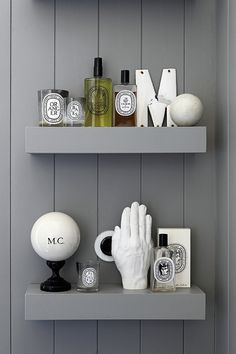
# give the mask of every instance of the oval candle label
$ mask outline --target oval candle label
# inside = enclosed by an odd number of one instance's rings
[[[43,119],[49,124],[57,124],[61,123],[63,119],[64,109],[64,101],[62,96],[56,93],[50,93],[44,97],[42,104],[44,106],[42,107]]]
[[[172,244],[167,247],[173,252],[173,253],[175,257],[175,273],[181,273],[186,267],[186,250],[182,245],[178,244]]]
[[[133,114],[135,112],[136,108],[136,98],[135,94],[131,91],[127,90],[121,90],[116,96],[115,103],[115,107],[118,114],[122,116],[129,116]]]
[[[164,283],[171,282],[174,278],[175,272],[175,268],[174,263],[171,258],[163,257],[155,261],[154,266],[154,276],[156,280],[162,283]]]
[[[83,111],[81,103],[77,101],[73,101],[69,103],[67,109],[67,116],[70,120],[75,121],[79,121],[82,117]]]
[[[82,273],[82,282],[84,286],[89,287],[93,287],[96,283],[96,269],[92,267],[91,267],[84,269]]]

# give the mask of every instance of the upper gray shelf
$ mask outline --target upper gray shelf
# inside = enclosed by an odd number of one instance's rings
[[[201,153],[206,152],[206,127],[184,127],[168,128],[164,127],[160,128],[81,128],[58,127],[56,128],[49,127],[26,127],[25,134],[25,151],[28,153],[39,154],[58,153],[62,154],[67,153],[75,154],[80,153]]]
[[[57,293],[49,293],[40,291],[39,284],[31,284],[28,288],[25,295],[25,319],[28,320],[123,320],[136,320],[140,319],[145,320],[205,320],[205,310],[206,298],[205,293],[195,286],[191,288],[181,288],[172,293],[153,293],[149,290],[140,290],[130,291],[122,289],[119,285],[103,285],[98,293],[78,293],[75,289],[67,292]]]

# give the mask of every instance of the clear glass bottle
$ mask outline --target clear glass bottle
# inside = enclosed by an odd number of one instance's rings
[[[112,85],[112,79],[102,77],[103,73],[102,58],[98,57],[94,59],[94,77],[85,79],[84,82],[84,93],[86,101],[85,126],[90,127],[108,127],[112,126],[112,115],[113,111],[112,98],[112,94],[113,90]]]
[[[153,249],[151,263],[151,274],[150,284],[151,290],[155,292],[166,291],[175,291],[175,268],[174,255],[168,248],[168,234],[159,234],[159,247]]]
[[[131,127],[136,126],[136,110],[137,104],[136,95],[137,89],[136,85],[129,84],[129,70],[121,70],[121,85],[114,85],[114,126],[119,127]]]

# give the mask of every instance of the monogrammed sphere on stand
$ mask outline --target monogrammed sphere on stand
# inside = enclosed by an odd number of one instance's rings
[[[47,261],[47,265],[52,269],[53,275],[40,285],[41,290],[54,292],[61,291],[70,290],[71,286],[72,285],[59,276],[59,271],[65,263],[65,260],[73,255],[79,247],[80,239],[80,231],[77,224],[69,215],[59,212],[50,212],[40,217],[34,224],[31,231],[31,239],[32,247],[39,256]]]
[[[178,96],[177,96],[175,100],[171,103],[170,108],[170,115],[172,119],[177,126],[192,126],[197,124],[201,118],[201,117],[203,113],[203,106],[201,100],[197,97],[191,94],[183,94]]]

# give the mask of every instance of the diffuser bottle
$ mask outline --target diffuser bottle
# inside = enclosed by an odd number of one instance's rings
[[[173,258],[173,254],[168,248],[168,234],[159,234],[159,247],[153,249],[152,257],[151,262],[151,278],[150,282],[151,290],[155,292],[162,291],[175,291],[175,263]]]
[[[121,85],[114,85],[114,125],[118,127],[129,127],[136,126],[136,92],[137,90],[136,85],[129,84],[129,70],[121,70]]]
[[[113,109],[112,104],[112,80],[108,78],[103,78],[103,73],[102,58],[98,57],[94,59],[94,77],[85,79],[84,82],[84,92],[86,100],[85,126],[90,127],[108,127],[112,126],[112,113]]]

